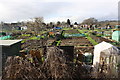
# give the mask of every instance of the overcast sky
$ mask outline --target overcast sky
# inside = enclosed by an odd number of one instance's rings
[[[120,0],[0,0],[0,21],[9,22],[24,20],[25,20],[36,17],[44,17],[44,21],[47,22],[61,21],[65,21],[69,18],[72,22],[76,22],[74,21],[80,22],[87,18],[92,17],[94,17],[99,20],[117,20],[118,18],[118,1]]]

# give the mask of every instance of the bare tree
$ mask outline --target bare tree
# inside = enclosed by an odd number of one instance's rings
[[[42,30],[43,30],[43,27],[47,25],[44,23],[43,17],[34,17],[36,18],[32,18],[31,21],[27,21],[24,25],[26,25],[27,26],[29,31],[34,31],[36,35],[37,34]]]
[[[59,20],[56,25],[59,26],[61,25],[61,22]]]
[[[82,23],[83,24],[89,24],[87,25],[95,24],[99,21],[98,20],[94,18],[87,18],[89,19],[85,19]]]

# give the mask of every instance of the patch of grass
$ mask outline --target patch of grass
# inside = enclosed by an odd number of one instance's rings
[[[59,46],[61,42],[61,40],[57,41],[57,46]]]
[[[98,43],[88,35],[87,38],[93,45],[97,45]]]
[[[27,40],[22,40],[21,43],[25,43],[26,41]]]
[[[61,30],[71,30],[71,28],[64,28]]]
[[[85,34],[86,38],[94,45],[95,45],[99,44],[93,39],[89,36],[89,33],[84,33],[84,32],[84,31],[88,31],[89,30],[79,30],[79,29],[77,30],[81,33],[83,33]]]
[[[84,32],[83,30],[79,30],[79,29],[77,30],[81,33],[85,33]]]
[[[37,37],[32,37],[28,39],[35,40],[40,39]]]
[[[22,36],[28,36],[29,38],[30,34],[22,34]]]
[[[96,36],[99,37],[105,36],[101,34],[97,34]]]

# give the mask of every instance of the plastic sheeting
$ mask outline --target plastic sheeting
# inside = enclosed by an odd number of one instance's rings
[[[113,31],[112,38],[112,39],[119,42],[120,40],[120,31],[115,31],[114,33]]]
[[[112,54],[119,55],[120,53],[119,49],[111,44],[108,43],[103,41],[104,42],[102,42],[97,45],[95,45],[94,50],[94,56],[93,61],[93,65],[99,64],[100,60],[100,56],[102,52],[103,53],[107,56],[111,55]]]
[[[85,37],[85,34],[65,34],[64,37]]]
[[[9,36],[6,36],[0,37],[0,40],[5,40],[11,38],[11,36],[7,35]]]
[[[120,25],[116,25],[115,28],[118,29],[120,28]]]

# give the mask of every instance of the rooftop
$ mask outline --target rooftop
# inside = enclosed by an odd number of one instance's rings
[[[7,46],[9,46],[19,42],[23,40],[0,40],[0,45]]]

